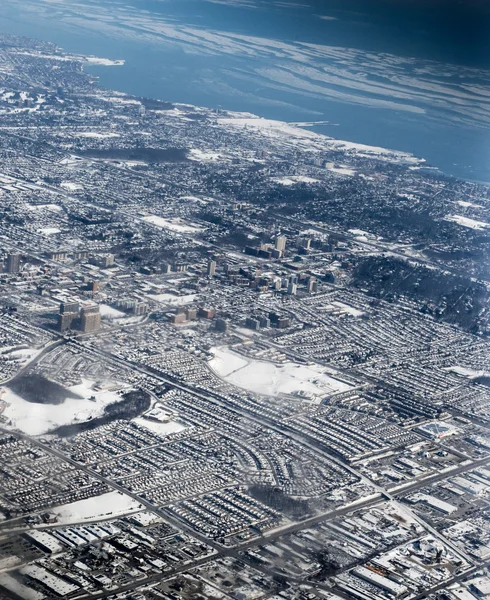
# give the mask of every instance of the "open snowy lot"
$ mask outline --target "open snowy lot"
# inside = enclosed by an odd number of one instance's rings
[[[49,512],[55,514],[57,518],[58,524],[66,525],[112,518],[141,510],[142,506],[132,498],[116,491],[112,491],[102,495],[82,500],[53,508]]]
[[[349,385],[327,374],[324,368],[316,365],[301,365],[290,362],[278,365],[268,362],[251,359],[241,356],[225,347],[221,347],[210,350],[214,355],[209,364],[215,373],[230,383],[242,388],[259,394],[275,396],[288,395],[323,396],[337,392],[342,392],[350,389]]]
[[[162,217],[155,215],[149,215],[142,217],[141,220],[150,223],[158,227],[181,233],[196,233],[202,231],[202,228],[189,224],[183,220],[179,218],[171,219],[166,219]]]
[[[4,415],[7,419],[7,425],[28,435],[43,435],[61,426],[85,421],[102,415],[106,406],[122,399],[117,392],[112,390],[103,390],[97,391],[93,389],[94,381],[84,380],[81,384],[67,388],[82,398],[68,398],[61,404],[40,404],[27,401],[7,388],[1,388],[1,400],[5,402]]]

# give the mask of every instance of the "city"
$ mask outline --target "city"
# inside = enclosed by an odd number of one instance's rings
[[[490,191],[488,186],[447,177],[411,154],[336,140],[295,125],[227,111],[153,100],[99,87],[83,64],[103,59],[71,55],[52,44],[0,35],[0,262],[0,449],[0,598],[27,599],[307,600],[390,599],[471,600],[490,597],[490,313],[489,308]]]

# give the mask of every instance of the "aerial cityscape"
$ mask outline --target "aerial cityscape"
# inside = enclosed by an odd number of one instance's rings
[[[411,153],[340,140],[314,132],[308,123],[278,121],[221,107],[215,109],[139,96],[101,86],[88,65],[118,69],[118,60],[71,53],[52,43],[0,33],[0,600],[88,599],[179,600],[446,600],[490,598],[490,271],[490,186],[452,177]]]

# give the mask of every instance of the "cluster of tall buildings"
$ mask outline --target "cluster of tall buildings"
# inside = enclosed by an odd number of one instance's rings
[[[80,307],[79,303],[75,301],[66,301],[61,303],[58,316],[58,330],[61,332],[71,329],[75,329],[85,333],[92,333],[98,331],[101,325],[101,316],[99,307],[96,303],[85,304]]]
[[[10,274],[15,274],[20,272],[21,262],[21,255],[18,253],[9,253],[3,265],[3,272]]]

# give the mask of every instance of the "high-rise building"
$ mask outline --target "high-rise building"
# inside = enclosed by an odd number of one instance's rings
[[[296,246],[299,248],[303,248],[309,251],[311,243],[311,239],[307,237],[303,236],[298,236],[296,240]]]
[[[73,300],[69,300],[67,301],[61,302],[59,310],[60,315],[61,314],[70,313],[75,313],[77,316],[79,312],[79,303]]]
[[[6,272],[9,273],[13,274],[14,273],[18,273],[20,269],[20,254],[16,253],[10,253],[7,257],[6,268]]]
[[[247,317],[246,320],[245,324],[247,328],[254,330],[259,330],[260,326],[260,322],[256,319],[251,317]]]
[[[81,311],[80,328],[82,332],[87,333],[91,333],[95,332],[99,330],[101,325],[101,316],[98,304],[88,305],[82,307]]]
[[[288,286],[287,290],[287,294],[290,295],[296,295],[297,291],[297,285],[295,282],[291,281]]]
[[[228,323],[225,319],[219,318],[216,321],[215,326],[216,330],[223,333],[227,332],[228,328]]]
[[[270,327],[270,319],[264,315],[261,315],[259,318],[259,323],[261,328],[266,328]]]
[[[62,332],[72,328],[73,323],[78,319],[78,312],[61,312],[58,314],[58,318],[57,327],[58,331]]]
[[[318,290],[318,284],[317,280],[313,277],[310,277],[309,281],[308,282],[308,292],[311,293],[316,293]]]
[[[216,261],[214,260],[209,260],[208,263],[207,269],[207,273],[208,277],[214,277],[216,270]]]
[[[201,318],[211,319],[215,316],[216,312],[215,308],[200,307],[198,311],[198,316]]]
[[[180,312],[182,313],[178,313],[171,316],[171,322],[174,324],[180,324],[186,322],[186,313],[184,312]]]
[[[286,247],[286,237],[282,235],[279,235],[276,239],[275,246],[276,250],[283,252],[285,252],[284,251]]]
[[[190,320],[195,320],[197,317],[197,309],[195,308],[189,307],[191,308],[187,308],[186,312],[187,320],[192,321]]]

